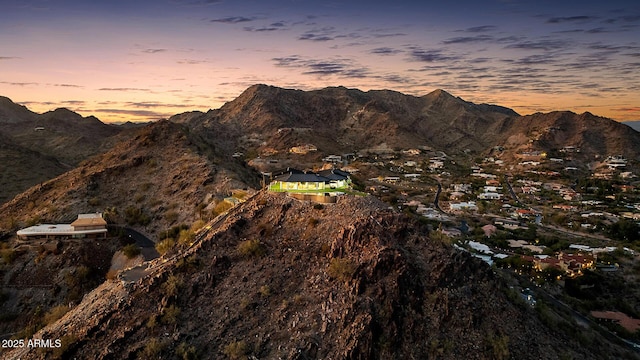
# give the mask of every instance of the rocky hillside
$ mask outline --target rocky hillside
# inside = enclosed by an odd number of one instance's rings
[[[258,186],[256,174],[241,162],[221,154],[211,145],[202,141],[198,135],[190,133],[184,126],[166,121],[160,121],[138,130],[129,138],[116,144],[112,149],[105,153],[86,160],[77,167],[51,180],[31,188],[0,207],[0,228],[9,231],[29,223],[72,221],[78,213],[103,212],[113,222],[129,224],[152,236],[176,224],[191,223],[211,213],[206,207],[231,195],[231,190]]]
[[[622,155],[629,159],[640,160],[640,133],[627,126],[609,119],[593,115],[589,113],[578,114],[566,112],[541,113],[510,119],[505,124],[499,144],[514,152],[530,150],[552,151],[561,149],[567,146],[573,146],[580,150],[579,154],[572,155],[584,159],[592,159],[596,156]]]
[[[106,150],[112,145],[111,139],[121,132],[122,128],[102,123],[95,117],[84,117],[66,109],[59,109],[41,114],[35,113],[5,97],[0,97],[0,159],[0,170],[7,180],[0,189],[0,204],[32,186],[50,179],[76,166],[80,161]]]
[[[283,194],[260,193],[214,221],[197,236],[194,244],[145,266],[121,273],[119,281],[105,282],[62,318],[37,333],[36,337],[62,340],[62,347],[48,351],[21,349],[3,354],[4,358],[43,359],[47,357],[106,359],[194,358],[335,359],[424,359],[428,358],[455,359],[549,359],[572,358],[595,359],[634,358],[633,354],[621,350],[597,336],[581,343],[557,326],[545,327],[534,310],[509,293],[509,289],[486,264],[448,245],[428,238],[423,227],[403,215],[390,212],[385,205],[370,197],[343,197],[337,204],[320,206],[294,200]]]
[[[471,104],[440,90],[435,91],[423,97],[414,97],[387,90],[363,92],[359,90],[339,87],[306,92],[256,84],[248,89],[236,99],[215,110],[200,115],[192,113],[181,115],[176,121],[186,122],[195,127],[202,129],[222,127],[228,132],[236,135],[239,140],[238,146],[245,149],[257,146],[261,149],[269,148],[281,151],[300,144],[313,143],[324,153],[348,152],[378,147],[401,148],[427,146],[437,149],[449,148],[483,150],[490,145],[484,137],[506,118],[518,115],[511,110],[496,106]]]
[[[0,191],[0,204],[4,203],[25,190],[30,187],[50,179],[70,169],[55,158],[24,147],[18,144],[11,138],[5,135],[0,132],[0,184],[2,184]]]
[[[167,233],[170,228],[187,227],[200,220],[206,221],[215,215],[217,204],[224,204],[223,199],[235,190],[259,186],[255,172],[233,157],[220,155],[209,143],[205,143],[197,136],[192,136],[184,126],[166,121],[159,121],[139,130],[129,138],[117,144],[109,151],[85,161],[76,168],[25,191],[0,207],[0,315],[0,334],[24,333],[41,323],[43,314],[59,306],[79,301],[85,293],[104,281],[114,253],[124,245],[116,236],[106,241],[73,241],[37,243],[26,243],[12,237],[18,228],[39,223],[71,223],[79,213],[100,212],[111,222],[136,228],[154,241]]]
[[[469,103],[440,89],[421,97],[415,97],[388,90],[366,92],[342,87],[332,87],[308,92],[263,85],[256,85],[249,88],[236,99],[215,110],[206,113],[192,112],[176,115],[169,120],[185,124],[208,137],[221,135],[228,139],[226,147],[250,154],[252,158],[258,155],[285,154],[290,147],[313,143],[321,154],[420,147],[444,151],[451,155],[465,153],[486,154],[499,145],[514,153],[533,150],[548,151],[557,150],[569,145],[583,148],[582,157],[588,159],[596,155],[603,156],[623,154],[630,159],[640,159],[640,134],[617,122],[587,113],[578,115],[570,112],[557,112],[520,116],[511,109],[495,105]]]

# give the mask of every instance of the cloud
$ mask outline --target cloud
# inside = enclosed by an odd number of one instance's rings
[[[340,58],[326,59],[311,59],[303,58],[297,55],[291,55],[293,56],[273,58],[272,59],[277,67],[294,68],[302,69],[302,74],[307,75],[312,75],[325,76],[334,75],[346,78],[363,78],[369,76],[369,68],[355,65],[351,59]]]
[[[168,50],[166,49],[145,49],[141,51],[144,53],[153,54],[158,53],[165,52]]]
[[[377,48],[370,50],[371,55],[372,54],[381,55],[392,55],[400,53],[404,52],[403,51],[398,49],[395,49],[387,47],[379,47],[381,48]]]
[[[371,35],[375,38],[383,38],[396,37],[405,36],[408,34],[404,33],[397,33],[399,32],[393,33],[375,33],[375,32]]]
[[[456,37],[452,38],[442,41],[442,43],[447,45],[452,44],[466,44],[473,43],[490,42],[494,40],[494,37],[487,35],[476,35],[478,36],[460,37]]]
[[[188,59],[182,59],[177,61],[178,64],[189,65],[196,65],[208,63],[210,62],[206,60]],[[173,79],[176,80],[185,80],[183,79]]]
[[[86,103],[86,101],[80,100],[67,100],[65,101],[61,101],[62,104],[70,105],[75,106],[84,106]]]
[[[617,108],[611,109],[615,111],[625,112],[640,113],[640,107],[625,107],[621,108]]]
[[[149,92],[150,90],[151,89],[135,88],[101,88],[97,90],[100,91],[118,91],[125,92],[134,91]]]
[[[277,21],[261,27],[244,27],[244,30],[250,32],[267,32],[276,31],[286,30],[290,29],[286,22],[282,21]]]
[[[458,56],[450,55],[445,54],[443,50],[439,49],[422,49],[417,47],[409,47],[410,51],[410,59],[414,61],[433,63],[433,62],[450,61],[456,61],[462,58]]]
[[[163,112],[159,112],[147,110],[141,110],[121,109],[103,108],[99,108],[92,111],[100,113],[119,114],[133,116],[145,117],[154,118],[160,118],[169,116],[173,114]]]
[[[627,16],[622,16],[614,18],[607,19],[603,21],[604,23],[611,24],[617,23],[621,22],[632,23],[640,22],[640,15],[625,15]]]
[[[308,40],[318,42],[329,41],[334,40],[334,38],[329,36],[316,34],[310,33],[306,33],[298,37],[298,40]]]
[[[162,103],[153,101],[148,102],[125,102],[123,106],[138,108],[150,109],[153,108],[187,108],[200,107],[204,107],[203,105],[181,104],[179,105]]]
[[[549,40],[529,41],[525,41],[508,45],[504,48],[511,49],[536,50],[545,50],[545,51],[566,49],[566,48],[570,47],[571,43],[565,40],[553,40]]]
[[[12,82],[0,81],[0,84],[4,84],[14,86],[26,86],[39,85],[39,83],[31,82]]]
[[[518,65],[542,65],[553,64],[558,62],[557,56],[550,54],[537,54],[528,56],[515,60],[505,60],[508,62]]]
[[[472,27],[462,30],[458,30],[457,32],[477,33],[483,32],[487,32],[492,31],[497,29],[497,27],[493,25],[484,25],[482,26]]]
[[[246,22],[250,22],[255,20],[258,19],[254,17],[234,16],[230,16],[232,17],[227,17],[215,19],[210,20],[210,22],[224,23],[227,24],[234,24]]]
[[[584,23],[597,20],[599,18],[598,17],[583,15],[579,15],[581,16],[561,17],[554,17],[550,18],[545,22],[548,23],[556,24],[561,23]]]
[[[0,61],[7,60],[11,60],[20,59],[20,57],[4,56],[0,56]]]
[[[76,88],[83,88],[83,86],[71,84],[52,84],[52,86],[59,87]]]

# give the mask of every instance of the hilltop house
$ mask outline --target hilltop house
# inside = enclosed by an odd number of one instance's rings
[[[46,239],[56,240],[86,238],[106,238],[107,233],[106,222],[103,218],[101,213],[91,213],[89,214],[79,214],[77,219],[70,224],[41,224],[25,228],[17,231],[18,237],[23,240]]]
[[[351,183],[349,173],[336,169],[323,170],[318,173],[308,172],[304,172],[294,169],[287,169],[287,172],[275,178],[269,186],[269,190],[274,191],[297,192],[297,191],[308,192],[343,189],[349,187]]]

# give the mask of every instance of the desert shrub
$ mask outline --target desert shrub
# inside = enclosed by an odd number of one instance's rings
[[[324,205],[319,203],[315,204],[314,204],[313,208],[317,210],[322,210],[324,207]]]
[[[169,297],[176,296],[183,285],[183,282],[181,277],[173,275],[171,275],[163,285],[163,287],[165,295]]]
[[[171,306],[164,308],[162,314],[162,322],[165,324],[175,324],[177,321],[181,311],[179,307],[175,305],[171,305]]]
[[[157,338],[150,338],[143,349],[139,352],[138,357],[140,359],[154,359],[159,358],[160,353],[166,348],[167,344],[159,339]]]
[[[178,243],[182,245],[187,245],[192,243],[195,239],[195,233],[193,230],[189,229],[184,229],[180,231],[178,238]]]
[[[172,239],[166,239],[159,242],[155,245],[156,250],[162,255],[165,255],[175,247],[175,241]]]
[[[26,222],[27,227],[36,225],[41,222],[40,216],[38,215],[36,215],[32,217]]]
[[[191,225],[190,230],[194,231],[195,232],[199,230],[205,226],[206,224],[206,222],[202,220],[197,220]]]
[[[88,200],[88,205],[96,207],[95,206],[101,205],[100,204],[100,199],[96,197],[93,197]]]
[[[156,328],[158,324],[158,317],[155,313],[148,318],[146,325],[146,327],[152,330]]]
[[[247,258],[253,258],[260,257],[264,255],[265,251],[263,244],[258,240],[246,240],[242,242],[238,245],[237,250],[240,256]]]
[[[193,346],[188,345],[186,342],[181,342],[176,349],[176,354],[180,359],[185,360],[195,360],[198,358],[196,348]]]
[[[0,249],[0,254],[5,264],[11,264],[16,259],[17,255],[17,253],[12,249],[2,249],[1,251]]]
[[[43,319],[44,323],[48,325],[51,324],[59,319],[65,314],[69,311],[69,307],[65,305],[61,305],[54,307],[51,309],[45,314]]]
[[[140,247],[134,244],[129,244],[125,246],[122,249],[123,254],[129,259],[132,259],[140,255],[141,251]]]
[[[509,348],[508,350],[509,337],[505,335],[503,336],[497,336],[490,334],[487,339],[490,352],[493,358],[498,360],[507,359],[509,358]]]
[[[219,204],[218,202],[212,211],[212,214],[214,217],[219,215],[227,211],[233,207],[234,206],[230,203],[225,201],[220,201]]]
[[[344,281],[349,280],[355,271],[356,267],[353,261],[347,258],[333,258],[327,270],[328,275],[332,278]]]
[[[178,212],[171,210],[172,211],[167,211],[164,215],[165,220],[170,223],[172,223],[176,222],[179,216]]]
[[[180,272],[192,272],[196,271],[200,269],[202,265],[200,258],[194,254],[186,258],[179,259],[176,263],[176,270]]]
[[[177,240],[182,230],[188,230],[189,226],[185,224],[180,224],[172,227],[167,230],[163,231],[158,234],[158,236],[161,240],[169,238],[175,240]]]
[[[73,335],[64,335],[60,340],[60,347],[56,348],[52,348],[50,355],[52,359],[64,359],[69,358],[65,356],[67,351],[78,341],[77,337]]]
[[[308,223],[311,227],[315,227],[319,222],[319,220],[315,218],[309,218]]]
[[[237,360],[246,359],[249,352],[249,348],[245,341],[237,341],[229,344],[224,347],[223,353],[233,360]]]
[[[259,289],[259,293],[264,297],[268,297],[270,294],[271,296],[271,289],[268,285],[264,285]]]
[[[238,199],[245,199],[247,196],[248,195],[246,191],[242,190],[237,190],[233,192],[233,196]]]
[[[130,225],[134,225],[139,224],[143,226],[148,225],[151,221],[150,217],[140,208],[132,206],[130,206],[125,209],[125,218],[126,222]]]

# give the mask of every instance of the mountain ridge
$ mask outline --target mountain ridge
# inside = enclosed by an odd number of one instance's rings
[[[408,358],[477,359],[490,358],[557,359],[567,356],[594,359],[602,356],[627,356],[604,342],[593,352],[541,323],[524,304],[518,305],[504,292],[506,288],[486,264],[450,246],[424,237],[422,228],[403,215],[390,212],[385,205],[370,197],[344,197],[336,204],[320,208],[290,198],[282,194],[260,193],[211,224],[186,251],[171,254],[148,265],[141,278],[125,272],[119,281],[107,282],[85,297],[84,301],[57,322],[41,330],[36,336],[69,339],[61,355],[66,357],[117,358],[180,356],[186,352],[203,357],[244,357],[297,359],[312,358]],[[44,356],[25,348],[8,354],[25,359],[38,359]],[[258,252],[243,252],[241,244],[258,238]],[[348,267],[339,272],[335,263]],[[314,225],[304,219],[315,218]]]

